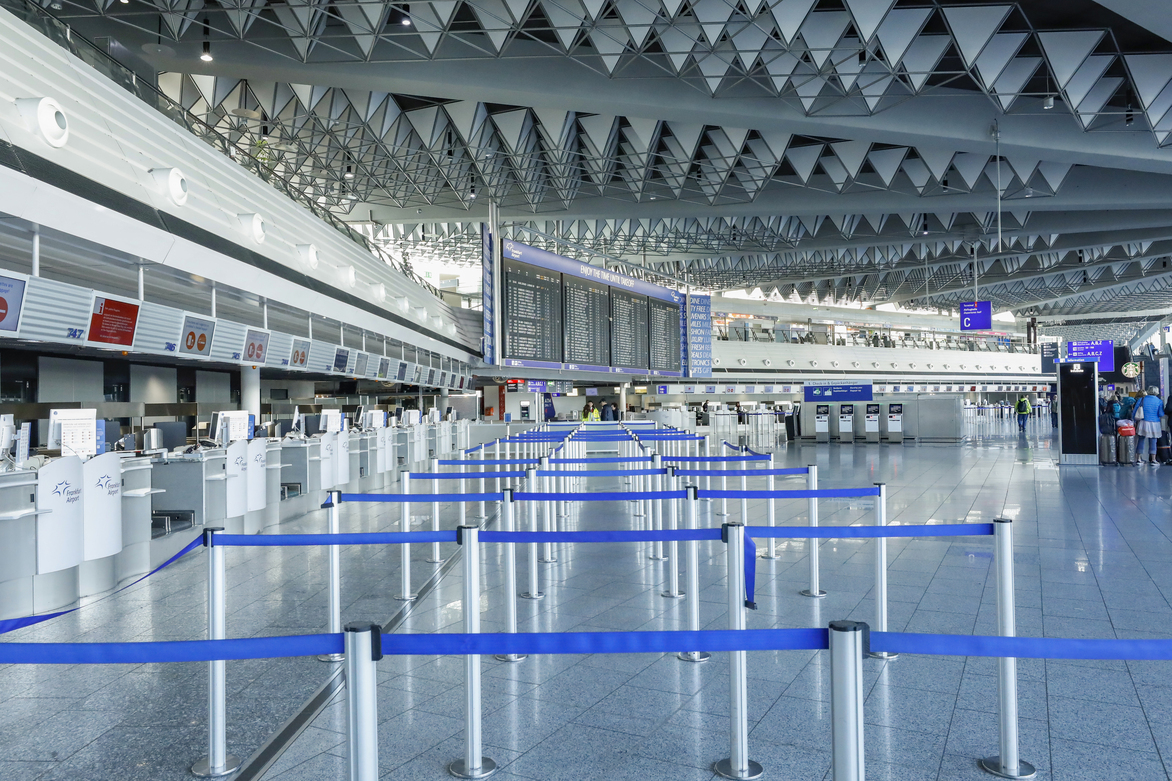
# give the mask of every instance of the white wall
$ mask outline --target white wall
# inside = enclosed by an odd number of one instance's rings
[[[102,401],[104,397],[103,363],[99,361],[92,361],[41,356],[38,359],[38,382],[37,401],[42,403],[51,402],[79,401],[92,403]]]
[[[272,389],[287,389],[289,400],[298,399],[306,399],[313,398],[315,394],[314,381],[286,380],[265,380],[261,379],[261,391],[262,401],[272,401]]]
[[[177,403],[177,370],[173,368],[139,365],[131,364],[130,369],[130,401],[146,403]]]

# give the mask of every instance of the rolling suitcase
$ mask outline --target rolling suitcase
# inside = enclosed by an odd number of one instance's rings
[[[1172,459],[1172,441],[1170,441],[1169,433],[1165,431],[1162,434],[1157,443],[1157,461],[1167,464]]]
[[[1117,438],[1117,463],[1124,465],[1134,465],[1136,460],[1136,436],[1120,434]]]
[[[1111,435],[1100,435],[1099,440],[1099,457],[1101,465],[1112,465],[1116,463],[1116,437]]]

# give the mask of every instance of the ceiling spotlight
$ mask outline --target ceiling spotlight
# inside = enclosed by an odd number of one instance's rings
[[[1043,101],[1043,109],[1048,110],[1053,109],[1055,104],[1055,97],[1052,95],[1047,95]]]
[[[409,17],[405,16],[404,16],[401,22],[402,27],[403,26],[411,26],[412,23]]]
[[[60,0],[53,0],[50,5],[51,9],[57,11],[62,10],[63,6]]]
[[[476,193],[476,189],[474,183],[470,188],[470,196],[469,194],[470,199],[475,199],[477,194]]]
[[[210,62],[214,60],[210,52],[210,41],[204,40],[202,46],[202,52],[200,56],[200,59],[205,62]]]
[[[1024,197],[1028,198],[1033,197],[1034,193],[1033,189],[1030,187],[1026,187],[1024,191]]]
[[[353,166],[348,164],[345,169],[344,178],[350,179],[354,178]]]

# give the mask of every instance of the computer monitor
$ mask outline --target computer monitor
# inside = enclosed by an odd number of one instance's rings
[[[154,429],[161,431],[161,443],[163,448],[170,450],[185,447],[187,443],[188,429],[186,423],[182,421],[166,421],[154,423]]]
[[[206,438],[213,440],[218,444],[222,444],[224,438],[223,434],[224,422],[219,412],[213,412],[207,430]]]

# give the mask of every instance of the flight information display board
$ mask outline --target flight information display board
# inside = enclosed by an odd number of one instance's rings
[[[560,364],[562,360],[562,293],[561,274],[532,265],[506,260],[504,264],[505,287],[504,356],[508,358]]]
[[[611,290],[612,343],[612,362],[615,367],[624,368],[647,368],[649,364],[648,302],[646,297],[631,294],[617,290]]]
[[[607,285],[566,276],[563,280],[564,306],[564,363],[585,364],[584,368],[609,367],[611,359],[610,291]]]
[[[649,368],[652,374],[663,372],[677,373],[681,372],[681,306],[648,298]]]

